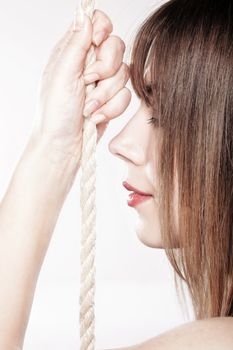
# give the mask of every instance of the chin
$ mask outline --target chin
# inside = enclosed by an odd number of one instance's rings
[[[146,246],[151,248],[164,249],[164,248],[161,241],[152,240],[148,239],[149,238],[142,235],[138,234],[138,237],[141,243],[142,243]]]
[[[155,229],[143,226],[143,223],[141,222],[137,225],[136,230],[136,232],[139,239],[145,246],[152,248],[164,249],[161,237],[158,228],[155,231]]]

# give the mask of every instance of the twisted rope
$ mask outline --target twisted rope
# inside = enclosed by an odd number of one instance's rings
[[[80,350],[94,350],[95,346],[95,315],[94,311],[95,301],[95,252],[96,230],[96,206],[95,202],[96,192],[95,186],[96,178],[96,161],[95,156],[97,140],[97,132],[95,123],[88,117],[84,117],[83,132],[83,140],[81,160],[81,166],[82,172],[80,186],[81,192],[80,196],[81,214],[82,219],[81,234],[80,263],[81,263],[80,292]],[[81,14],[87,14],[92,20],[95,4],[95,0],[80,0],[77,10]],[[94,46],[92,45],[88,53],[85,65],[85,69],[96,60]],[[86,86],[86,94],[95,88],[95,83]]]

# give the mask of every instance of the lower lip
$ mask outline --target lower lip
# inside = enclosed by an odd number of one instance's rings
[[[137,193],[132,193],[129,195],[129,199],[128,202],[127,202],[129,206],[134,207],[143,202],[153,197],[151,196],[153,195],[141,195]]]

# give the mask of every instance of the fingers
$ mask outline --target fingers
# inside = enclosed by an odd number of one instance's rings
[[[109,17],[103,12],[99,10],[95,10],[94,12],[92,21],[93,25],[93,44],[96,44],[94,45],[99,46],[111,33],[113,29],[113,25]]]
[[[73,32],[74,23],[72,23],[69,28],[63,36],[57,43],[50,54],[50,58],[44,70],[43,75],[46,76],[50,74],[60,57],[65,48],[69,45],[69,47],[76,44],[81,44],[81,51],[80,63],[82,66],[85,55],[90,47],[91,44],[90,39],[96,45],[98,45],[107,38],[112,31],[113,27],[112,23],[109,17],[103,12],[99,10],[95,10],[93,15],[92,24],[89,19],[89,28],[84,27],[81,31]],[[80,45],[75,46],[79,51]],[[92,39],[89,38],[92,32]],[[85,40],[88,35],[88,40]],[[84,19],[87,20],[87,18]]]
[[[89,115],[95,111],[95,110],[103,105],[107,102],[123,88],[126,84],[129,78],[129,67],[123,62],[121,65],[120,69],[118,71],[114,76],[104,80],[98,82],[97,87],[95,88],[87,95],[85,103],[85,107],[83,113],[85,115]],[[98,105],[91,102],[94,101],[98,101]]]
[[[125,45],[122,39],[116,36],[110,36],[95,50],[96,56],[96,62],[88,66],[84,73],[84,79],[86,84],[90,84],[96,80],[96,77],[92,74],[94,73],[98,75],[100,80],[108,78],[114,75],[122,64],[124,54],[125,50]]]
[[[100,108],[91,116],[92,119],[96,124],[104,122],[109,122],[110,120],[115,118],[119,116],[125,111],[129,104],[131,100],[131,93],[129,89],[125,87],[119,91],[113,98]]]

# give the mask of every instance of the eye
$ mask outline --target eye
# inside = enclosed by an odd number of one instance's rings
[[[151,117],[149,118],[148,119],[148,124],[152,124],[155,128],[156,127],[160,126],[160,122],[159,118]]]
[[[152,86],[149,84],[148,83],[145,87],[147,93],[150,97],[152,94]]]

